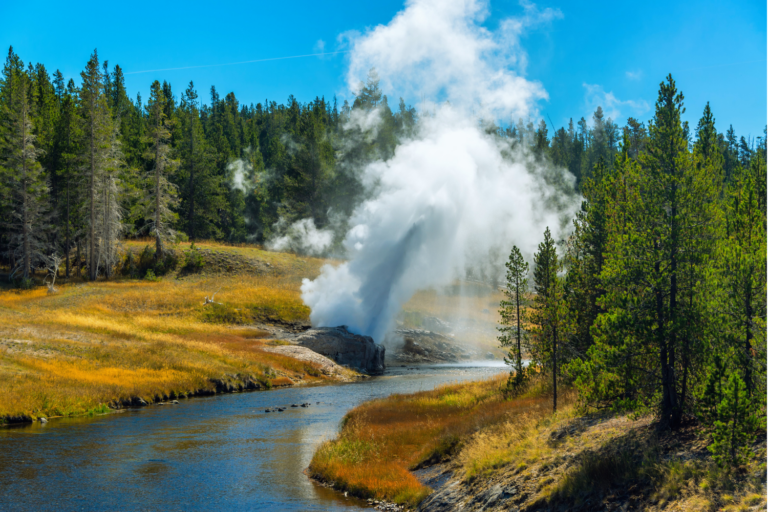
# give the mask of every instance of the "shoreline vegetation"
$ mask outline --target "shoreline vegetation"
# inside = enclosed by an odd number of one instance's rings
[[[558,412],[553,414],[551,388],[545,375],[535,377],[516,398],[504,399],[507,374],[489,380],[442,386],[433,390],[369,401],[350,411],[343,419],[339,435],[318,448],[307,471],[311,477],[338,490],[375,503],[395,504],[404,509],[435,510],[696,510],[758,510],[766,505],[764,481],[766,450],[764,435],[749,448],[757,455],[749,463],[736,469],[720,468],[707,449],[710,442],[695,422],[684,426],[679,432],[660,431],[651,415],[633,415],[583,409],[573,388],[561,389]]]
[[[41,418],[94,414],[128,406],[137,406],[189,396],[354,379],[359,375],[345,368],[340,375],[324,372],[320,365],[268,351],[281,342],[259,326],[275,325],[286,331],[308,325],[308,309],[301,301],[299,287],[302,277],[314,277],[325,260],[264,251],[254,247],[232,247],[214,243],[180,244],[166,251],[165,261],[154,261],[152,249],[144,242],[125,242],[119,271],[126,278],[92,282],[56,280],[57,291],[49,294],[44,286],[28,290],[8,289],[0,291],[0,379],[6,384],[0,388],[0,424],[26,422]],[[204,305],[205,296],[215,302]],[[144,279],[129,279],[132,273]]]

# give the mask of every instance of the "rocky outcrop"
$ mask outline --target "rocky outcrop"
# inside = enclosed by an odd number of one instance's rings
[[[385,371],[385,347],[376,344],[371,337],[359,335],[349,332],[345,326],[337,327],[323,327],[310,329],[295,339],[297,343],[331,359],[338,364],[371,374],[379,374]]]
[[[450,363],[473,359],[476,354],[472,351],[464,348],[452,338],[438,333],[420,329],[397,329],[391,336],[391,342],[396,348],[392,359],[400,363]]]
[[[316,364],[324,375],[332,376],[341,381],[352,381],[361,376],[341,366],[329,358],[305,346],[291,345],[284,345],[282,346],[266,346],[262,348],[263,350],[288,356],[298,360],[310,362]]]

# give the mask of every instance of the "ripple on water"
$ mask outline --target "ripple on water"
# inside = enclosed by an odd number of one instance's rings
[[[391,368],[386,375],[356,383],[304,388],[286,388],[264,392],[241,393],[183,400],[175,407],[150,407],[94,418],[53,420],[43,427],[39,424],[0,429],[0,509],[12,511],[76,509],[81,510],[319,510],[346,511],[367,508],[364,501],[348,497],[310,481],[304,473],[318,444],[337,434],[339,422],[348,410],[366,400],[396,393],[406,393],[428,390],[442,384],[489,377],[506,369],[501,361]],[[266,408],[288,405],[283,413],[263,413]],[[311,406],[291,408],[291,404],[307,403]]]

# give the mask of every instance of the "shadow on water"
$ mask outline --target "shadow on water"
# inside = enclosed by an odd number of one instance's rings
[[[367,504],[313,483],[303,473],[319,443],[336,435],[340,421],[348,410],[366,400],[387,395],[428,390],[445,383],[489,377],[505,369],[502,363],[485,363],[391,368],[386,375],[357,383],[215,396],[182,401],[179,405],[157,406],[90,418],[61,419],[13,428],[0,428],[0,510],[320,510],[348,511],[363,508]],[[285,412],[264,413],[265,408],[288,406]],[[309,408],[290,408],[290,404],[311,403]]]

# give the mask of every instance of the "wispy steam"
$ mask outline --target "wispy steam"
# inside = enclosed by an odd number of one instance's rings
[[[274,227],[275,231],[284,234],[268,241],[267,246],[270,250],[279,251],[289,251],[307,255],[318,256],[326,253],[333,243],[334,235],[333,231],[329,230],[321,230],[317,229],[313,219],[303,219],[289,225],[282,217]]]
[[[496,31],[490,31],[480,25],[488,15],[488,3],[481,0],[410,0],[404,9],[386,26],[378,26],[365,34],[353,33],[344,34],[351,48],[347,84],[353,92],[369,69],[375,66],[382,80],[382,90],[397,92],[401,96],[423,98],[434,101],[447,101],[456,107],[473,109],[485,115],[527,117],[535,112],[535,101],[547,98],[547,92],[536,82],[529,81],[510,70],[510,66],[524,67],[526,56],[518,40],[526,29],[562,16],[559,11],[550,9],[538,10],[533,4],[523,3],[524,13],[521,17],[504,19]]]
[[[524,53],[516,42],[525,28],[556,16],[556,11],[539,11],[531,4],[524,4],[524,17],[503,21],[496,33],[480,26],[487,12],[487,3],[474,0],[413,0],[387,25],[374,28],[366,34],[349,35],[352,51],[348,82],[353,91],[369,68],[376,66],[386,90],[445,100],[431,104],[435,115],[422,117],[417,137],[400,145],[391,159],[370,164],[365,168],[363,183],[375,183],[375,194],[354,210],[344,242],[350,260],[338,266],[326,266],[315,281],[304,280],[302,298],[311,308],[312,325],[348,325],[352,331],[372,336],[381,342],[402,306],[417,290],[444,285],[464,273],[466,269],[494,258],[492,265],[501,268],[512,244],[517,244],[530,258],[548,225],[558,235],[576,208],[576,198],[564,198],[553,183],[571,180],[566,170],[548,168],[522,152],[510,154],[509,146],[484,131],[472,111],[493,119],[526,116],[536,113],[536,101],[548,97],[542,87],[512,71],[511,66],[521,63]]]
[[[245,193],[252,191],[255,185],[253,181],[253,166],[247,161],[241,159],[237,159],[229,162],[227,166],[227,170],[229,174],[229,183],[231,188],[239,190]]]

